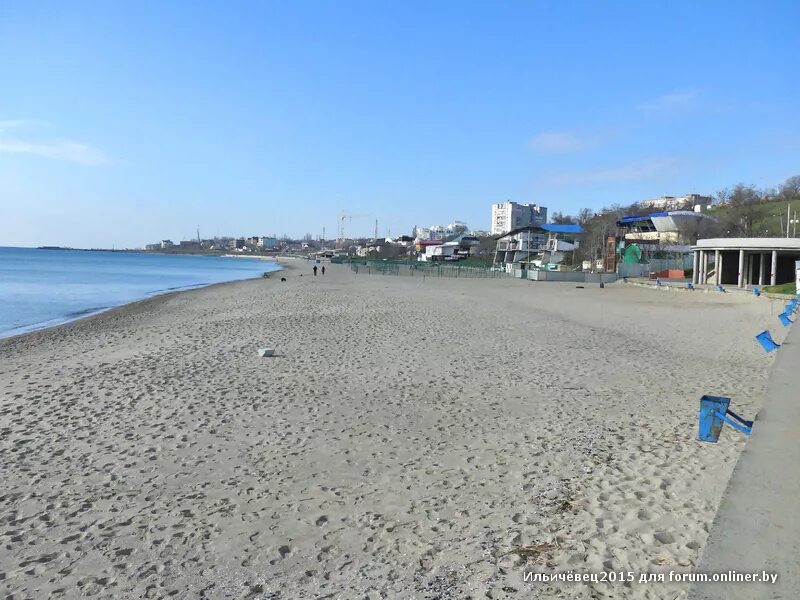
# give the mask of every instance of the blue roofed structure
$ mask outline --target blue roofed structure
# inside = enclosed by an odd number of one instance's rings
[[[526,226],[514,229],[506,233],[497,236],[498,240],[506,237],[515,235],[521,232],[527,231],[541,234],[554,233],[552,234],[579,235],[586,232],[579,224],[542,224],[540,225],[534,225]]]
[[[671,245],[682,244],[686,246],[696,241],[698,234],[703,233],[714,219],[705,214],[700,212],[682,211],[662,211],[641,215],[624,216],[615,223],[621,229],[624,239],[628,242],[634,242],[654,245],[673,244]]]
[[[497,237],[497,244],[494,262],[496,266],[504,266],[507,271],[522,265],[527,265],[537,268],[544,268],[544,265],[556,265],[562,261],[565,253],[573,250],[578,247],[577,236],[585,233],[584,229],[578,224],[542,224],[526,226],[514,229]]]
[[[545,231],[554,233],[558,233],[578,235],[585,233],[585,230],[578,224],[543,224],[538,226]]]
[[[651,221],[653,217],[664,217],[669,215],[669,213],[665,211],[651,213],[647,215],[627,216],[623,217],[617,221],[617,225],[624,225],[643,222]]]

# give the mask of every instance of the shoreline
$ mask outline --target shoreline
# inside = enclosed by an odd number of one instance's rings
[[[578,289],[570,284],[527,285],[515,279],[418,279],[358,275],[335,263],[321,276],[240,280],[148,298],[69,324],[0,341],[0,380],[6,393],[0,407],[14,416],[3,433],[13,449],[0,468],[10,502],[0,508],[0,518],[26,534],[4,538],[0,584],[22,597],[90,585],[96,592],[131,597],[208,587],[237,597],[253,593],[305,597],[526,597],[590,599],[602,594],[628,598],[675,597],[687,590],[685,585],[615,587],[609,582],[575,586],[524,583],[524,571],[693,571],[745,439],[727,428],[714,446],[696,442],[697,402],[703,393],[725,393],[745,417],[757,413],[774,359],[759,349],[749,333],[774,323],[768,304],[740,295],[661,294],[631,285]],[[46,563],[41,571],[23,576],[34,545]],[[273,358],[258,357],[258,347],[275,347]]]
[[[191,292],[211,287],[238,283],[245,281],[264,279],[263,275],[207,284],[197,284],[153,293],[145,297],[118,305],[94,309],[89,309],[84,313],[77,316],[51,319],[54,323],[48,325],[30,324],[16,329],[26,329],[17,333],[0,333],[0,344],[8,340],[39,333],[71,325],[115,311],[123,309],[149,301],[168,297],[172,295]],[[285,270],[289,270],[293,267],[288,268],[277,261],[272,261],[278,268],[266,273],[278,273]]]

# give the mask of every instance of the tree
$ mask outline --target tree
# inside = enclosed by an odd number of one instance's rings
[[[678,242],[682,244],[687,244],[692,245],[696,244],[698,239],[704,238],[713,237],[718,233],[719,225],[715,219],[698,217],[694,220],[687,220],[680,232]]]
[[[758,213],[758,205],[764,197],[753,185],[738,184],[731,190],[726,189],[717,193],[718,200],[724,199],[727,209],[719,216],[719,223],[722,234],[727,237],[748,237],[753,235],[753,226]]]
[[[496,249],[497,243],[497,239],[492,236],[479,236],[479,245],[477,254],[481,256],[489,256],[494,255]]]
[[[552,214],[551,221],[554,224],[571,224],[575,223],[575,218],[569,215],[566,215],[560,212],[557,212]]]
[[[796,176],[789,177],[780,188],[780,195],[783,199],[788,200],[800,199],[800,175],[794,175]]]
[[[588,208],[584,208],[579,211],[577,218],[578,223],[582,225],[588,223],[595,215],[594,211]]]

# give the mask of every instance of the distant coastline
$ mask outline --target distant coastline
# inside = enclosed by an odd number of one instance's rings
[[[54,250],[73,251],[96,252],[143,252],[142,250],[130,249],[120,249],[88,248],[78,248],[58,246],[39,246],[34,249],[41,250]]]

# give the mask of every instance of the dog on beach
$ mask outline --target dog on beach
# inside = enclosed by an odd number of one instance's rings
[[[281,277],[280,281],[282,282],[286,282],[288,280],[284,277]]]

